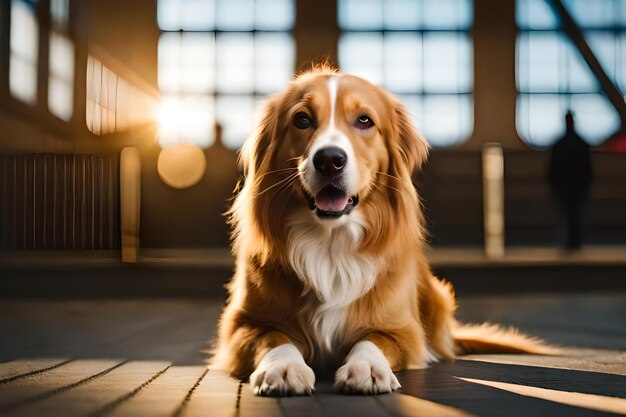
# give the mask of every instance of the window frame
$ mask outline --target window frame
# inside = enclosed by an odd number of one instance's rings
[[[165,91],[160,84],[159,88],[163,99],[183,102],[191,100],[205,98],[211,102],[211,123],[215,126],[222,118],[222,145],[232,150],[239,150],[243,144],[245,137],[238,138],[237,142],[230,143],[228,136],[228,124],[223,122],[226,117],[220,116],[220,101],[235,100],[239,99],[248,101],[252,106],[253,113],[268,96],[280,90],[260,90],[256,79],[260,66],[257,60],[258,39],[266,34],[287,35],[291,54],[291,73],[289,79],[291,79],[296,68],[296,40],[294,34],[296,16],[297,0],[291,0],[293,16],[290,23],[281,29],[263,27],[256,28],[257,16],[253,10],[252,28],[242,28],[236,29],[220,28],[219,18],[217,10],[220,0],[213,0],[214,20],[213,25],[205,30],[197,28],[190,30],[179,27],[162,28],[158,20],[158,10],[156,25],[160,32],[159,39],[159,50],[165,35],[179,34],[183,43],[182,37],[188,34],[205,34],[211,38],[212,46],[212,87],[203,92],[185,92],[179,87],[177,91]],[[219,87],[218,74],[220,67],[218,60],[220,37],[230,36],[249,35],[252,49],[251,79],[252,89],[246,92],[234,92],[222,91]],[[207,144],[199,146],[206,148],[213,146],[215,142],[214,131],[211,131]],[[179,137],[170,141],[164,140],[161,144],[165,146],[185,140]],[[172,68],[178,71],[185,66],[173,64]],[[161,58],[159,52],[159,72],[161,71]],[[254,6],[257,0],[249,0]],[[251,133],[254,126],[250,126],[250,130],[247,135]],[[182,134],[179,129],[178,135]],[[157,1],[157,11],[159,6]]]
[[[32,105],[13,95],[10,88],[10,64],[11,54],[10,37],[12,13],[12,1],[2,2],[0,8],[0,17],[2,25],[0,29],[0,59],[0,75],[0,108],[7,113],[14,114],[23,119],[34,121],[40,126],[51,132],[69,140],[78,133],[76,129],[79,118],[73,117],[68,121],[61,119],[53,114],[48,107],[49,48],[50,40],[51,13],[50,2],[45,0],[39,0],[37,5],[36,16],[38,26],[37,77],[37,99]],[[73,114],[76,115],[77,99],[79,93],[78,84],[78,72],[80,65],[80,53],[76,38],[74,16],[78,1],[70,0],[68,28],[68,33],[74,45],[74,70],[72,100]]]
[[[382,86],[406,103],[412,100],[419,100],[422,107],[424,102],[430,99],[455,97],[461,99],[456,103],[460,106],[458,114],[459,120],[467,118],[469,124],[466,132],[461,131],[461,137],[452,141],[440,141],[444,144],[432,143],[427,132],[425,136],[431,146],[438,149],[450,149],[464,144],[472,137],[474,129],[474,63],[473,48],[474,42],[472,30],[474,24],[473,7],[473,0],[466,0],[468,4],[467,9],[470,15],[467,16],[467,24],[463,26],[441,28],[430,26],[424,23],[423,17],[417,17],[421,24],[411,28],[388,28],[382,15],[379,28],[347,28],[343,25],[341,11],[343,0],[337,0],[337,20],[340,31],[338,54],[338,60],[341,68],[342,42],[348,36],[355,34],[370,34],[379,36],[382,43],[382,59],[379,70],[382,76]],[[424,79],[425,75],[424,54],[425,37],[435,34],[453,34],[464,37],[463,42],[467,42],[468,59],[467,70],[467,85],[458,87],[456,91],[442,91],[430,90],[425,84]],[[421,58],[420,63],[420,73],[421,79],[419,88],[412,91],[395,91],[385,86],[385,39],[396,34],[415,34],[419,36]],[[463,101],[467,101],[469,108],[469,113],[465,114],[463,110]],[[425,0],[419,3],[423,13]],[[421,125],[426,125],[428,121],[424,121]],[[384,5],[382,1],[380,6],[384,9]],[[412,114],[415,121],[417,115]]]
[[[579,52],[562,30],[559,18],[545,0],[543,5],[551,14],[551,19],[547,20],[535,27],[528,21],[529,17],[521,16],[525,6],[530,14],[533,0],[516,0],[516,26],[517,30],[516,43],[516,129],[521,140],[530,148],[541,149],[548,148],[565,133],[563,118],[566,112],[574,107],[586,97],[585,101],[603,99],[608,104],[607,108],[614,113],[612,118],[618,120],[618,115],[603,92],[599,82],[588,67]],[[540,89],[522,85],[524,71],[528,71],[526,81],[531,84],[530,72],[532,65],[530,57],[527,62],[522,62],[521,54],[523,49],[530,50],[530,40],[533,35],[546,35],[557,43],[559,56],[556,62],[557,88],[546,88]],[[532,139],[531,117],[529,109],[533,100],[539,100],[550,96],[558,97],[555,102],[562,116],[549,125],[558,125],[558,128],[553,128],[549,139]],[[624,22],[622,26],[616,24],[598,25],[588,25],[577,22],[590,46],[594,46],[589,40],[591,35],[612,35],[616,38],[623,37],[626,46],[626,12],[624,12]],[[576,70],[576,62],[573,71],[570,58],[576,59],[595,85],[584,88],[576,88],[571,85],[571,72]],[[598,146],[610,138],[615,132],[589,139],[589,134],[583,136],[591,146]],[[607,72],[618,85],[622,92],[626,93],[626,74],[623,78],[623,86],[617,78],[617,68],[614,74]],[[615,7],[626,4],[623,0],[610,0]],[[571,3],[565,0],[564,5],[573,14]],[[578,131],[584,130],[578,122]],[[524,47],[523,41],[528,42]],[[559,74],[565,71],[565,75]],[[615,16],[613,23],[617,20]],[[617,66],[617,56],[615,60]]]

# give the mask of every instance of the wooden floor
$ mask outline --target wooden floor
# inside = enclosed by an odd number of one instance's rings
[[[8,416],[294,416],[531,416],[579,416],[626,415],[626,293],[595,294],[471,297],[460,300],[459,314],[464,321],[491,321],[515,325],[566,347],[565,354],[559,357],[492,355],[465,357],[453,363],[436,364],[427,369],[399,372],[402,389],[397,393],[370,397],[336,395],[331,392],[332,381],[318,380],[314,396],[275,399],[253,397],[249,386],[203,366],[205,350],[214,334],[216,320],[222,305],[222,300],[108,300],[70,301],[0,300],[0,416]]]

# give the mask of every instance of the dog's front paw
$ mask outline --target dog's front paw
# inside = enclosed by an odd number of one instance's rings
[[[290,344],[286,344],[277,347],[268,352],[263,358],[256,369],[250,377],[250,381],[254,394],[264,396],[310,395],[314,391],[315,375],[313,371],[305,362],[301,354],[296,347]]]
[[[348,356],[345,364],[336,371],[335,379],[334,390],[339,392],[355,394],[380,394],[390,392],[399,389],[401,386],[383,354],[374,344],[368,341],[357,342]]]

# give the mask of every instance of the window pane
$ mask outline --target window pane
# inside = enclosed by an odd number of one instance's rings
[[[518,40],[518,83],[520,91],[555,92],[559,92],[559,58],[563,53],[560,42],[560,36],[556,32],[544,33],[531,33],[521,34]]]
[[[568,10],[578,25],[584,28],[587,27],[602,27],[613,22],[614,4],[614,0],[565,0],[565,4]]]
[[[11,50],[12,54],[18,55],[23,59],[36,64],[38,52],[38,24],[36,16],[36,8],[32,3],[18,0],[13,0],[12,3],[10,37]]]
[[[565,130],[564,116],[567,112],[568,108],[563,96],[555,94],[523,94],[518,97],[517,104],[517,113],[516,122],[518,131],[521,137],[529,144],[536,147],[546,147],[552,145],[558,138],[564,134]]]
[[[405,105],[418,129],[424,136],[431,146],[438,148],[448,147],[460,144],[467,139],[471,132],[473,127],[472,103],[470,95],[404,95],[399,97]]]
[[[201,93],[208,93],[214,91],[214,75],[215,43],[213,35],[209,33],[163,33],[159,40],[159,59],[158,83],[161,90],[167,93],[174,93],[187,92],[196,94]]]
[[[338,20],[340,28],[346,30],[378,30],[383,29],[383,9],[381,0],[338,0]]]
[[[257,33],[255,36],[255,49],[254,54],[256,63],[255,80],[255,90],[257,93],[266,94],[282,90],[288,82],[292,79],[295,65],[295,46],[291,36],[283,33]]]
[[[571,103],[571,107],[575,116],[575,123],[576,129],[583,139],[592,145],[599,145],[607,139],[620,128],[620,120],[617,113],[607,98],[599,94],[577,94],[572,96]]]
[[[577,48],[572,43],[562,37],[560,42],[565,43],[565,52],[567,61],[564,68],[565,74],[562,78],[560,85],[561,91],[576,92],[596,92],[600,90],[600,85]]]
[[[63,120],[68,121],[72,118],[73,112],[74,56],[74,46],[71,40],[59,34],[52,32],[50,36],[49,62],[50,70],[48,85],[48,107],[51,113]]]
[[[410,30],[422,28],[422,4],[420,1],[410,0],[386,0],[383,4],[384,8],[383,12],[384,22],[384,27],[389,30]]]
[[[157,0],[157,20],[160,29],[168,31],[187,30],[191,31],[212,30],[215,28],[215,0]]]
[[[99,104],[105,108],[105,109],[109,107],[110,90],[109,89],[109,79],[116,77],[106,66],[103,66],[102,69],[100,83],[100,97]]]
[[[616,32],[615,33],[595,31],[586,34],[586,38],[590,46],[600,63],[611,79],[617,82],[619,89],[623,91],[626,86],[626,29],[622,33]]]
[[[423,23],[425,28],[436,29],[465,29],[471,27],[472,17],[472,13],[470,0],[423,0]]]
[[[37,72],[36,67],[29,62],[27,62],[16,56],[12,56],[10,62],[10,91],[13,96],[29,104],[35,104],[37,100]]]
[[[98,103],[94,103],[93,109],[92,122],[90,129],[91,132],[97,135],[99,135],[102,133],[101,128],[102,121],[101,108],[99,104]]]
[[[243,143],[252,131],[252,125],[255,105],[253,96],[247,95],[242,96],[221,96],[217,98],[216,107],[216,120],[222,127],[222,142],[228,149],[239,149]]]
[[[428,92],[470,92],[472,83],[471,76],[471,49],[469,39],[465,34],[449,33],[426,33],[424,37],[424,90]]]
[[[516,7],[516,18],[518,26],[525,29],[556,29],[561,25],[546,0],[517,0]]]
[[[473,126],[472,103],[470,95],[425,95],[423,101],[422,114],[417,116],[417,123],[422,129],[422,133],[432,146],[437,147],[446,147],[455,145],[460,143],[467,139],[472,130]]]
[[[65,121],[70,121],[73,114],[73,85],[62,79],[51,76],[48,82],[48,106],[51,113]]]
[[[293,0],[256,0],[254,8],[255,12],[255,29],[259,30],[276,31],[287,31],[293,28],[295,21],[295,4]]]
[[[50,10],[52,21],[56,24],[64,28],[68,27],[69,17],[69,10],[70,0],[50,0]]]
[[[87,63],[86,84],[86,99],[96,102],[99,102],[100,90],[101,85],[100,81],[102,65],[100,61],[89,55]]]
[[[231,31],[249,31],[254,29],[254,0],[217,0],[216,21],[216,26],[218,30]]]
[[[615,20],[617,24],[618,25],[624,27],[626,26],[626,0],[615,0],[616,2],[615,6],[616,12],[614,15]]]
[[[339,44],[339,64],[343,72],[353,74],[364,78],[376,84],[380,84],[383,80],[383,38],[381,33],[346,33],[340,37]]]
[[[54,32],[50,33],[50,41],[49,58],[50,72],[56,76],[68,82],[72,83],[74,78],[74,46],[72,41],[66,37]]]
[[[254,87],[254,42],[252,34],[244,33],[223,33],[218,35],[217,40],[217,57],[216,61],[217,65],[217,90],[222,93],[238,94],[253,93]]]
[[[9,81],[11,94],[15,97],[30,104],[34,104],[37,100],[38,24],[36,18],[36,2],[28,1],[12,0],[11,5],[10,48],[11,50],[9,72]]]
[[[422,50],[421,35],[414,32],[412,33],[391,33],[385,34],[384,43],[384,87],[395,93],[416,93],[422,91]]]

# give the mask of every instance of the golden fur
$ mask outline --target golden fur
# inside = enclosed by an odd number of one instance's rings
[[[454,318],[455,303],[451,285],[433,277],[424,254],[424,225],[419,198],[411,179],[412,172],[420,167],[428,156],[428,146],[412,125],[402,103],[381,89],[357,77],[339,74],[328,68],[318,68],[300,75],[281,93],[269,99],[256,132],[242,150],[245,182],[230,211],[236,272],[228,288],[230,297],[219,324],[219,332],[213,365],[241,378],[248,378],[267,352],[287,342],[295,345],[309,365],[315,368],[335,369],[342,364],[353,346],[360,341],[371,341],[380,349],[394,371],[410,367],[424,367],[428,361],[454,358],[457,353],[480,351],[497,351],[545,353],[550,349],[539,341],[495,326],[469,327],[458,326]],[[374,260],[376,275],[370,289],[346,306],[337,336],[326,348],[317,341],[315,315],[324,305],[324,299],[307,281],[298,276],[290,262],[289,254],[292,229],[289,222],[297,212],[308,219],[307,191],[299,177],[298,170],[318,132],[328,126],[329,95],[325,85],[330,77],[337,77],[339,85],[335,123],[350,139],[358,161],[360,202],[358,208],[346,217],[358,215],[364,225],[354,254]],[[302,109],[315,114],[318,124],[315,129],[297,130],[292,125],[293,116]],[[375,128],[365,132],[355,132],[348,122],[365,109],[375,122]],[[315,227],[314,215],[310,214],[311,227]]]

